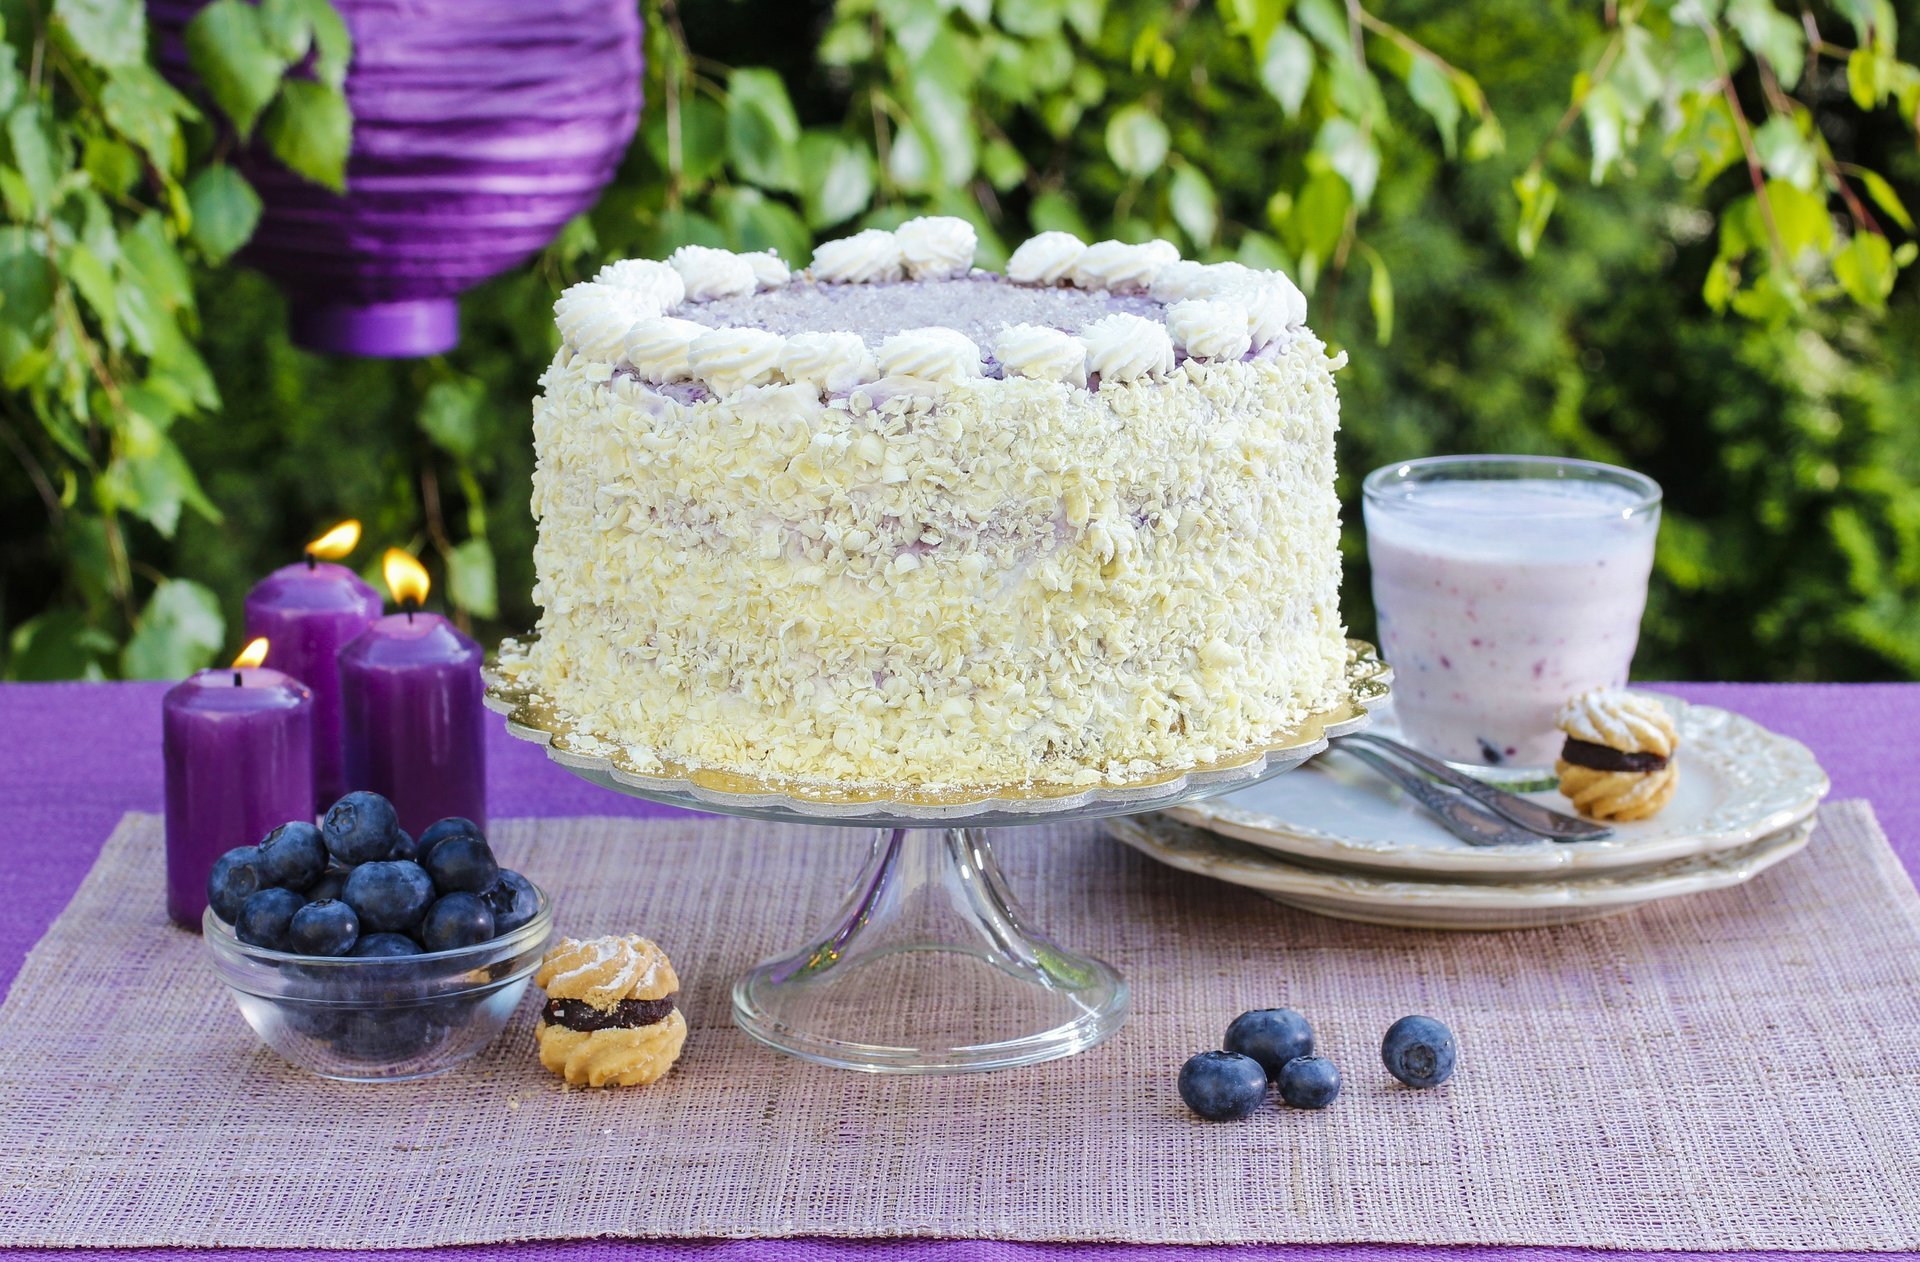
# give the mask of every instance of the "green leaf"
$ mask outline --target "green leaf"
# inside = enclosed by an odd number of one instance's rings
[[[1914,222],[1899,196],[1885,178],[1872,171],[1863,169],[1857,173],[1870,198],[1901,227],[1911,233],[1914,229]]]
[[[1835,277],[1845,292],[1860,305],[1877,312],[1883,310],[1894,285],[1897,271],[1891,247],[1886,238],[1876,233],[1860,231],[1834,256],[1832,265]]]
[[[340,15],[327,0],[261,0],[258,9],[262,32],[271,48],[288,65],[298,64],[313,52],[313,72],[322,82],[338,88],[343,86],[353,49],[351,35]]]
[[[909,124],[896,133],[888,155],[888,174],[894,184],[909,192],[931,192],[935,184],[935,162],[931,145],[922,128]]]
[[[1018,185],[1025,179],[1029,168],[1017,148],[1005,140],[996,138],[988,143],[981,153],[981,167],[990,184],[998,191],[1006,192]]]
[[[1767,180],[1765,186],[1769,207],[1784,248],[1790,260],[1796,260],[1804,252],[1810,250],[1823,254],[1831,247],[1834,237],[1834,228],[1824,197],[1777,180]]]
[[[1025,37],[1045,36],[1058,32],[1065,18],[1064,5],[1058,0],[998,0],[994,10],[998,24],[1009,33]]]
[[[51,10],[54,20],[62,25],[80,52],[96,65],[107,68],[120,68],[144,62],[146,52],[146,15],[143,0],[55,0]]]
[[[1516,246],[1523,257],[1532,259],[1558,198],[1558,186],[1545,177],[1538,168],[1530,168],[1524,175],[1514,181],[1514,190],[1519,201],[1519,217],[1516,232]]]
[[[240,0],[214,0],[195,15],[185,30],[184,40],[193,68],[212,98],[243,138],[249,137],[261,113],[273,99],[288,63],[270,46],[257,8]]]
[[[1372,196],[1380,170],[1380,155],[1370,132],[1348,118],[1336,116],[1327,119],[1321,126],[1314,143],[1314,153],[1324,156],[1330,168],[1346,181],[1356,206],[1365,208]]]
[[[437,447],[460,461],[471,460],[480,447],[480,411],[486,395],[485,383],[471,376],[436,380],[424,393],[418,417],[419,427]]]
[[[21,623],[11,634],[4,676],[12,681],[44,681],[105,678],[101,663],[118,647],[111,636],[87,623],[83,615],[71,609],[54,609]]]
[[[1285,229],[1288,240],[1297,256],[1323,261],[1332,255],[1345,231],[1348,214],[1353,202],[1348,183],[1341,177],[1328,169],[1312,173],[1295,200],[1286,218]]]
[[[119,134],[145,152],[155,166],[168,173],[178,172],[181,162],[179,147],[179,119],[198,119],[198,111],[149,66],[140,63],[114,69],[100,96],[105,121]]]
[[[1394,318],[1394,295],[1390,272],[1384,260],[1376,251],[1368,250],[1366,254],[1370,266],[1368,292],[1369,303],[1376,325],[1376,343],[1383,346],[1391,343]]]
[[[741,178],[760,187],[784,191],[798,191],[801,179],[797,148],[802,132],[781,78],[770,69],[750,68],[734,71],[729,81],[727,112],[727,151],[730,164]]]
[[[746,254],[772,249],[788,261],[809,259],[812,247],[812,235],[798,215],[786,204],[768,197],[755,188],[728,189],[717,201],[721,221],[727,231],[729,248]]]
[[[1206,176],[1196,166],[1183,162],[1175,167],[1169,187],[1169,207],[1174,220],[1196,246],[1203,247],[1212,244],[1218,228],[1219,214],[1218,197]]]
[[[1856,106],[1863,110],[1871,110],[1879,104],[1887,88],[1881,77],[1882,59],[1872,49],[1862,47],[1852,51],[1847,58],[1847,80],[1850,94]]]
[[[1777,114],[1768,118],[1753,134],[1755,150],[1769,175],[1804,190],[1812,190],[1819,180],[1818,157],[1813,145],[1791,118]]]
[[[1170,144],[1169,130],[1159,116],[1142,104],[1131,104],[1115,112],[1106,126],[1105,141],[1109,155],[1122,172],[1136,178],[1143,178],[1159,170],[1166,158]]]
[[[160,308],[168,312],[193,309],[193,292],[189,271],[166,232],[158,213],[150,211],[121,235],[122,265],[134,274],[142,286],[153,296]]]
[[[1726,19],[1750,51],[1768,61],[1783,87],[1790,90],[1796,85],[1804,69],[1805,55],[1805,34],[1799,21],[1780,11],[1772,0],[1729,0],[1726,11]]]
[[[873,162],[866,148],[834,133],[810,130],[799,144],[799,161],[802,174],[801,200],[807,226],[817,229],[829,227],[853,218],[867,209],[874,192]]]
[[[1405,82],[1411,97],[1431,118],[1440,134],[1445,155],[1450,158],[1456,153],[1458,127],[1461,115],[1461,103],[1450,75],[1426,57],[1414,56]]]
[[[216,596],[207,588],[190,580],[168,579],[159,583],[137,620],[135,630],[122,655],[122,675],[134,679],[178,679],[208,665],[224,641],[225,625]]]
[[[271,153],[292,171],[337,193],[345,190],[346,166],[352,139],[352,122],[346,99],[340,90],[314,80],[288,79],[264,118],[263,134]]]
[[[187,192],[192,211],[191,235],[195,244],[211,262],[223,262],[250,239],[259,219],[263,204],[247,180],[230,166],[219,164],[204,168],[188,183]]]
[[[1029,218],[1034,232],[1051,231],[1068,232],[1087,241],[1099,236],[1093,230],[1075,202],[1057,190],[1048,190],[1035,197],[1029,211]]]
[[[141,177],[142,167],[139,156],[128,145],[104,135],[88,136],[84,146],[82,164],[94,186],[102,192],[112,196],[126,196]]]
[[[479,618],[490,619],[498,616],[498,607],[495,560],[489,543],[483,538],[471,538],[456,546],[447,556],[448,597],[453,605]]]
[[[1290,119],[1298,114],[1312,80],[1314,65],[1314,55],[1311,42],[1294,27],[1282,24],[1275,27],[1266,44],[1259,70],[1260,83],[1280,104],[1285,115]]]
[[[1603,182],[1609,169],[1624,153],[1629,124],[1619,96],[1610,84],[1602,83],[1587,94],[1582,112],[1588,126],[1591,149],[1590,182],[1597,186]]]
[[[40,236],[22,227],[0,228],[0,321],[36,343],[43,341],[46,322],[50,316],[54,286],[52,266]]]
[[[1329,51],[1344,59],[1352,59],[1351,41],[1346,13],[1332,0],[1301,0],[1296,9],[1297,19],[1313,38]]]
[[[82,243],[75,243],[67,249],[61,261],[64,274],[92,310],[111,340],[117,341],[118,323],[116,290],[111,269],[95,252]]]
[[[44,213],[55,204],[56,184],[65,167],[64,142],[53,130],[37,105],[25,104],[16,108],[8,115],[6,129],[12,163],[19,173],[35,213]]]
[[[718,103],[704,96],[682,98],[680,104],[678,153],[674,152],[664,110],[649,111],[643,131],[643,139],[655,163],[664,171],[678,170],[684,183],[695,186],[704,185],[718,173],[727,158],[727,115]]]

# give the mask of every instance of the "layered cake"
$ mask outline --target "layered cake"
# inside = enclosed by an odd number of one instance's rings
[[[975,233],[962,219],[926,218],[825,243],[799,274],[774,257],[687,246],[665,261],[623,260],[563,294],[555,307],[562,343],[535,404],[538,639],[514,667],[582,731],[607,743],[636,771],[710,767],[760,779],[920,788],[1121,782],[1212,761],[1265,743],[1342,697],[1346,647],[1339,612],[1335,359],[1304,325],[1305,299],[1280,273],[1183,261],[1167,242],[1090,244],[1049,231],[1020,246],[1002,276],[973,268]]]

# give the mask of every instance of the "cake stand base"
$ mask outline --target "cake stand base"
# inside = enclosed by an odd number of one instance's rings
[[[750,969],[733,988],[734,1019],[747,1034],[767,1045],[813,1062],[872,1073],[948,1073],[997,1069],[1049,1060],[1086,1050],[1120,1029],[1129,1008],[1128,985],[1111,966],[1066,950],[1035,928],[1010,892],[992,853],[989,829],[876,829],[872,852],[832,925],[811,944]]]

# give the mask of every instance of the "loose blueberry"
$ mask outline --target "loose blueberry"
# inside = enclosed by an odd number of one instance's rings
[[[467,836],[484,840],[484,836],[473,821],[464,817],[448,817],[435,822],[422,831],[417,842],[416,860],[424,864],[425,858],[440,842],[456,836]]]
[[[405,860],[418,861],[418,847],[414,838],[403,829],[397,829],[395,842],[391,853],[389,857],[396,860]]]
[[[440,893],[465,892],[478,895],[490,888],[499,876],[500,869],[487,843],[477,837],[455,836],[440,841],[427,856],[424,866]]]
[[[1245,1116],[1263,1104],[1267,1090],[1266,1073],[1257,1061],[1238,1053],[1210,1050],[1191,1057],[1182,1067],[1177,1081],[1181,1099],[1200,1117],[1214,1121],[1234,1120]]]
[[[289,950],[287,936],[292,917],[307,901],[300,893],[280,887],[268,887],[258,891],[245,900],[235,923],[235,932],[240,941],[252,946],[274,950]]]
[[[1298,1011],[1288,1008],[1273,1008],[1246,1012],[1234,1019],[1227,1029],[1223,1043],[1224,1050],[1248,1056],[1261,1064],[1270,1081],[1276,1080],[1282,1068],[1288,1061],[1311,1054],[1315,1044],[1309,1021]]]
[[[1325,1057],[1308,1055],[1289,1060],[1282,1068],[1277,1083],[1281,1099],[1292,1108],[1317,1109],[1327,1107],[1337,1098],[1341,1087],[1341,1076],[1333,1062]]]
[[[430,877],[418,864],[403,860],[367,862],[354,869],[347,879],[341,897],[357,913],[364,933],[407,932],[418,926],[433,901],[435,892]]]
[[[229,924],[236,924],[243,904],[266,884],[261,878],[258,847],[248,846],[233,849],[221,855],[213,864],[207,884],[207,898],[216,915]]]
[[[481,896],[495,916],[495,935],[508,933],[523,926],[535,918],[539,908],[539,895],[532,883],[520,874],[511,870],[500,869],[497,881]]]
[[[492,911],[478,895],[465,892],[453,892],[445,895],[433,903],[421,925],[418,939],[428,952],[456,949],[487,941],[495,936],[495,925]]]
[[[274,828],[259,845],[263,885],[276,886],[303,891],[308,890],[324,873],[328,865],[328,852],[319,828],[309,822],[293,821]]]
[[[1455,1068],[1457,1048],[1453,1032],[1442,1022],[1429,1016],[1413,1015],[1401,1018],[1390,1026],[1383,1039],[1381,1053],[1386,1068],[1399,1081],[1411,1087],[1423,1088],[1441,1085],[1449,1079]]]
[[[391,803],[381,795],[367,791],[355,791],[341,798],[325,813],[322,828],[327,848],[342,865],[352,865],[388,859],[398,838],[399,826],[397,816]]]
[[[347,954],[359,958],[390,958],[421,954],[421,948],[410,938],[403,934],[383,932],[365,934]]]
[[[359,940],[360,922],[352,907],[342,901],[329,899],[308,903],[294,913],[289,924],[287,935],[290,950],[302,954],[320,956],[339,956],[349,953]]]
[[[341,898],[351,870],[343,868],[330,868],[305,891],[309,901],[321,901]]]

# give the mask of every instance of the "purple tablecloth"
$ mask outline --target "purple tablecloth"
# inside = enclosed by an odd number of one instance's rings
[[[10,985],[26,953],[66,904],[121,814],[161,809],[160,700],[164,685],[0,685],[0,832],[6,855],[0,866],[0,981]],[[1604,1260],[1725,1257],[1797,1259],[1868,1258],[1871,1254],[1631,1254],[1602,1250],[1487,1248],[1408,1249],[1385,1245],[1290,1247],[1132,1247],[999,1244],[975,1241],[739,1241],[631,1242],[591,1240],[437,1250],[462,1262],[485,1258],[526,1262],[598,1262],[602,1259],[709,1259],[800,1262],[857,1257],[864,1262],[1004,1262],[1057,1259],[1079,1262],[1240,1262],[1252,1259],[1310,1259],[1314,1262],[1380,1262],[1412,1256],[1432,1262],[1531,1262],[1535,1259]],[[1809,744],[1832,775],[1836,797],[1868,797],[1909,874],[1920,873],[1920,785],[1910,771],[1920,734],[1920,685],[1718,685],[1672,685],[1680,696],[1737,710]],[[659,815],[671,811],[592,787],[550,765],[538,749],[493,729],[490,813],[496,817],[602,814]],[[123,1261],[149,1256],[174,1262],[223,1256],[211,1250],[139,1250],[135,1251],[48,1251],[50,1257],[110,1256]],[[324,1251],[298,1250],[275,1256],[329,1258]]]

